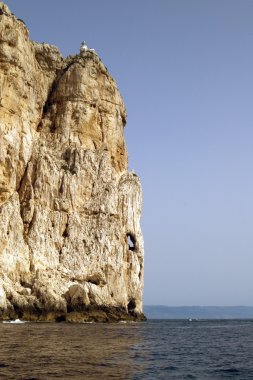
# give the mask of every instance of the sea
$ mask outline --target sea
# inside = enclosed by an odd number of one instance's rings
[[[125,380],[188,379],[212,380],[219,379],[253,379],[253,320],[148,320],[147,322],[117,323],[106,324],[98,323],[72,324],[64,323],[0,323],[0,379],[11,380],[46,380],[55,379],[96,380],[119,379]]]

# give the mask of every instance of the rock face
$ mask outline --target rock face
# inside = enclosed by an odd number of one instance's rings
[[[17,19],[4,4],[0,3],[0,232],[0,319],[17,318],[32,320],[105,321],[124,319],[142,319],[143,260],[144,250],[140,223],[142,199],[140,181],[134,173],[128,172],[127,153],[124,138],[124,127],[126,120],[126,112],[122,99],[114,81],[95,52],[87,50],[64,60],[56,47],[30,41],[26,27],[22,21]]]

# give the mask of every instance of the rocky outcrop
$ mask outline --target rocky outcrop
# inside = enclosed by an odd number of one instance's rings
[[[125,319],[142,319],[143,259],[143,240],[140,227],[141,207],[141,188],[139,178],[132,172],[128,172],[127,154],[124,136],[124,128],[126,121],[126,111],[116,84],[95,52],[87,50],[77,55],[63,59],[56,47],[30,41],[26,26],[11,13],[5,4],[0,3],[0,204],[0,319],[21,318],[30,320],[107,321]]]

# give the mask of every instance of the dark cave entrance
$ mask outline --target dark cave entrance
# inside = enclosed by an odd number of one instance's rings
[[[128,312],[132,312],[134,311],[136,307],[136,303],[134,299],[131,299],[129,302],[127,307],[128,311]]]
[[[136,240],[134,236],[130,233],[128,233],[127,236],[128,249],[132,251],[135,251],[136,245]]]

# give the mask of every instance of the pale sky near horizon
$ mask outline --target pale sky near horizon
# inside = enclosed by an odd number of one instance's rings
[[[145,277],[144,304],[183,305],[253,305],[253,66],[253,0],[92,0],[52,0],[6,0],[5,2],[16,16],[24,20],[30,31],[30,36],[33,40],[57,45],[64,56],[78,53],[81,41],[86,40],[90,47],[94,48],[117,82],[127,108],[128,120],[125,131],[129,155],[129,168],[134,169],[141,179],[143,190],[143,212],[142,223],[145,242]]]

